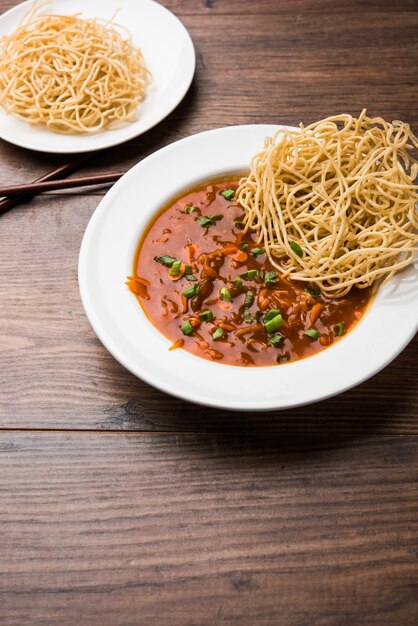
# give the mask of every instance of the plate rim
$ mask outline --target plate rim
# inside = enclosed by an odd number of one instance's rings
[[[93,153],[120,145],[139,137],[153,128],[160,123],[174,111],[184,98],[189,90],[195,75],[196,69],[196,52],[192,38],[187,28],[176,14],[160,3],[155,0],[140,0],[144,3],[157,6],[159,10],[169,15],[170,19],[174,19],[181,28],[188,46],[188,54],[190,54],[190,71],[177,96],[166,110],[154,119],[149,122],[145,127],[127,137],[110,139],[112,135],[109,135],[109,140],[98,146],[82,146],[70,149],[63,147],[40,147],[32,140],[28,142],[4,136],[0,126],[0,139],[12,145],[29,150],[46,154],[84,154]],[[24,0],[24,1],[12,7],[0,15],[0,24],[5,17],[6,18],[33,4],[33,0]],[[49,131],[52,137],[66,136]],[[23,120],[19,120],[30,128],[32,126]],[[5,111],[1,108],[1,113],[9,117]],[[90,135],[80,134],[79,137],[87,137]],[[59,0],[60,2],[73,1],[75,0]],[[105,132],[111,132],[113,129],[105,129]],[[93,136],[100,136],[99,132]],[[121,4],[125,0],[119,0]],[[116,126],[113,130],[117,130]]]
[[[101,200],[92,215],[86,228],[80,248],[78,267],[78,276],[81,300],[88,320],[98,338],[104,346],[119,363],[138,378],[169,395],[200,405],[234,411],[251,412],[279,411],[309,405],[341,394],[357,386],[374,376],[392,362],[404,349],[414,337],[418,329],[418,318],[413,328],[412,326],[402,342],[376,366],[348,384],[343,384],[329,392],[321,392],[313,399],[298,401],[293,399],[287,402],[279,401],[275,403],[258,399],[252,402],[246,399],[245,403],[240,403],[238,399],[218,401],[215,397],[203,396],[189,390],[187,396],[168,381],[164,381],[143,369],[138,374],[138,367],[133,366],[130,358],[118,350],[113,340],[107,333],[100,320],[100,316],[95,312],[93,302],[88,290],[87,273],[85,269],[89,247],[96,223],[111,204],[128,178],[133,177],[146,161],[147,165],[161,156],[175,150],[178,144],[185,144],[198,140],[201,136],[221,134],[225,131],[245,130],[256,127],[260,130],[264,127],[266,135],[281,127],[292,128],[298,128],[293,126],[273,124],[247,124],[225,126],[194,134],[173,142],[154,152],[133,166],[107,193]],[[239,367],[224,364],[214,364],[223,369],[228,368],[240,371]],[[307,359],[303,359],[283,367],[290,367]],[[241,368],[245,370],[262,370],[267,368]],[[202,181],[206,176],[210,178],[210,174],[202,174]],[[332,347],[320,354],[328,352]],[[196,359],[206,361],[192,355]],[[153,219],[150,215],[148,220]]]

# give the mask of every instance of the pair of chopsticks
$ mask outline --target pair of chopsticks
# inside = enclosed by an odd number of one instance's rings
[[[0,187],[0,197],[5,197],[0,202],[0,214],[4,213],[21,202],[29,199],[42,192],[92,185],[112,183],[118,180],[124,173],[112,173],[81,177],[64,180],[63,178],[74,171],[79,166],[79,162],[75,162],[66,164],[59,167],[45,175],[28,184]]]

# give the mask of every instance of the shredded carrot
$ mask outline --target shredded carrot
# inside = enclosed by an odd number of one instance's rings
[[[208,265],[204,263],[201,273],[201,278],[218,278],[218,273],[212,268]]]
[[[216,350],[212,348],[208,350],[207,351],[207,352],[212,359],[218,360],[222,359],[224,355]]]
[[[236,331],[235,334],[237,336],[244,336],[244,335],[262,330],[262,326],[260,323],[256,323],[247,327],[242,328]]]
[[[245,262],[248,258],[248,255],[243,251],[239,250],[234,254],[227,255],[230,256],[235,261],[239,263],[241,263]]]
[[[240,245],[244,236],[244,232],[242,231],[236,235],[236,242],[238,246]]]
[[[137,276],[128,276],[127,278],[128,280],[137,282],[145,286],[149,286],[152,284],[147,280]]]
[[[259,292],[257,299],[258,306],[266,297],[268,292],[267,288],[262,288]]]
[[[194,317],[189,319],[190,323],[194,329],[200,326],[201,325],[201,321],[200,318],[196,317]]]
[[[188,309],[189,300],[182,294],[181,298],[182,304],[182,314],[187,313]]]
[[[324,308],[325,308],[323,304],[319,303],[316,303],[312,308],[310,312],[310,320],[311,324],[314,324],[317,320],[321,314]]]
[[[133,293],[137,296],[139,296],[147,300],[151,299],[147,291],[147,287],[141,283],[133,281],[134,280],[130,280],[125,283],[131,291]]]
[[[270,305],[270,301],[269,298],[266,298],[262,300],[259,305],[260,310],[264,311],[268,309]]]
[[[333,341],[333,337],[330,335],[323,335],[319,338],[319,343],[320,341],[321,345],[326,346],[330,345]]]
[[[169,348],[169,351],[171,351],[175,349],[183,347],[184,343],[184,339],[182,338],[180,338],[174,342]]]
[[[225,322],[221,322],[220,324],[219,322],[219,326],[226,331],[230,332],[236,329],[236,326],[229,324]]]
[[[189,257],[189,262],[191,263],[195,260],[197,251],[198,250],[198,246],[194,244],[187,244],[185,247],[187,248]]]

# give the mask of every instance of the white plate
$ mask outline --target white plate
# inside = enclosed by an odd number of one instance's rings
[[[148,88],[146,97],[139,107],[139,116],[137,121],[126,123],[122,126],[89,135],[61,135],[48,130],[41,126],[33,126],[6,113],[0,107],[0,137],[13,144],[38,151],[54,153],[80,153],[98,150],[122,143],[147,131],[167,116],[178,104],[187,92],[195,72],[195,53],[191,38],[184,26],[170,11],[152,0],[78,0],[55,0],[45,8],[45,12],[64,14],[82,13],[82,17],[96,17],[109,19],[118,11],[115,21],[129,29],[135,46],[142,50],[145,62],[153,77],[152,83]],[[11,33],[32,4],[31,0],[18,5],[0,17],[0,35]]]
[[[257,410],[280,409],[310,403],[339,393],[367,379],[392,361],[414,336],[418,326],[418,263],[395,277],[380,290],[360,323],[343,339],[317,355],[295,362],[275,367],[235,367],[205,360],[180,349],[168,352],[169,342],[147,319],[136,299],[124,284],[125,277],[132,271],[134,253],[140,236],[156,212],[170,199],[198,182],[220,174],[230,174],[248,169],[251,156],[261,148],[265,137],[275,132],[279,127],[268,125],[250,125],[217,129],[189,137],[165,147],[139,163],[120,179],[102,200],[92,217],[84,236],[79,257],[79,282],[82,301],[91,325],[102,342],[119,362],[144,381],[173,395],[202,404],[238,410]]]

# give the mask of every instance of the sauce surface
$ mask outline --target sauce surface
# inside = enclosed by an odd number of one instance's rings
[[[173,348],[181,347],[200,357],[236,366],[269,366],[294,361],[317,353],[341,338],[355,325],[365,311],[370,298],[370,291],[353,288],[345,298],[327,299],[314,287],[284,279],[272,264],[251,233],[243,234],[243,209],[233,201],[233,193],[238,185],[237,179],[201,185],[172,203],[152,224],[137,252],[133,276],[126,283],[136,295],[147,316],[156,328],[173,342]]]

